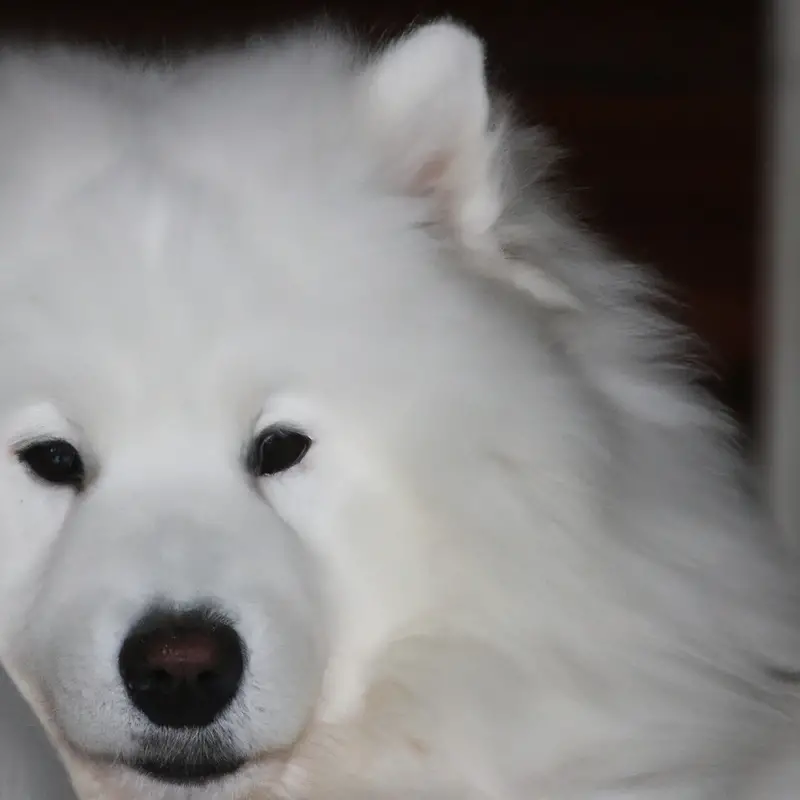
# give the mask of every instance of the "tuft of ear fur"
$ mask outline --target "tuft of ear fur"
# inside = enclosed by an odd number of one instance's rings
[[[576,301],[567,288],[539,267],[505,258],[492,231],[504,209],[502,152],[505,130],[502,121],[494,120],[484,65],[485,56],[483,43],[465,27],[449,21],[440,21],[416,28],[381,52],[366,69],[364,94],[368,131],[389,181],[403,193],[431,198],[437,220],[471,255],[464,260],[487,278],[498,280],[533,297],[544,306],[561,309],[575,307]]]

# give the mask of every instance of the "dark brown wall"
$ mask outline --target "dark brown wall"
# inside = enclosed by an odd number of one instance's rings
[[[400,0],[385,4],[353,0],[323,4],[310,0],[263,3],[240,0],[163,0],[151,3],[26,0],[0,5],[0,29],[111,41],[143,50],[238,36],[323,9],[367,31],[397,30],[412,20],[448,13],[463,18],[486,37],[498,82],[515,93],[529,119],[554,127],[573,155],[567,169],[579,203],[601,231],[628,254],[656,266],[675,282],[689,322],[710,342],[721,381],[716,387],[746,421],[752,412],[752,386],[761,344],[757,335],[758,239],[758,199],[763,158],[760,145],[762,3],[757,0],[540,0],[536,2],[454,0],[450,3]]]

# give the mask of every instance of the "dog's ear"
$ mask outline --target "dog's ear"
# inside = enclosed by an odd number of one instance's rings
[[[490,103],[484,75],[484,49],[480,40],[464,28],[449,22],[437,22],[418,28],[392,44],[371,64],[366,76],[367,123],[389,178],[404,191],[432,197],[445,222],[468,240],[482,236],[496,220],[500,212],[500,187],[494,184],[492,165],[497,138],[490,131]]]
[[[419,27],[390,45],[369,64],[365,72],[364,103],[368,132],[388,181],[401,192],[430,198],[436,223],[442,225],[464,248],[470,262],[487,277],[500,280],[535,297],[541,304],[557,308],[574,307],[575,303],[568,290],[538,267],[505,258],[492,232],[503,210],[504,166],[502,158],[505,132],[502,118],[494,118],[485,72],[483,43],[461,25],[445,21]]]

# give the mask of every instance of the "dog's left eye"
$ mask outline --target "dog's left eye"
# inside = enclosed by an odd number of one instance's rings
[[[17,457],[33,474],[50,484],[72,487],[78,489],[82,487],[85,477],[85,471],[83,461],[77,449],[71,444],[65,440],[59,439],[35,442],[17,451]]]
[[[268,428],[261,432],[252,442],[247,458],[248,471],[255,477],[264,477],[284,472],[301,462],[312,445],[312,440],[305,434],[295,429],[276,425]]]

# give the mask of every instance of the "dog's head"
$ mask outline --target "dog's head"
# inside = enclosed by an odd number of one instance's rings
[[[563,285],[503,252],[494,232],[508,190],[504,126],[490,112],[479,42],[455,25],[427,26],[366,60],[327,35],[267,44],[265,51],[194,61],[167,74],[57,52],[5,56],[0,85],[0,242],[0,436],[0,641],[2,656],[68,753],[151,787],[231,783],[252,764],[280,763],[310,726],[356,716],[375,658],[394,638],[432,630],[496,631],[536,625],[536,603],[520,602],[554,551],[572,546],[551,532],[581,525],[593,502],[586,475],[603,468],[603,436],[580,436],[594,411],[542,320],[569,312],[575,300]]]

